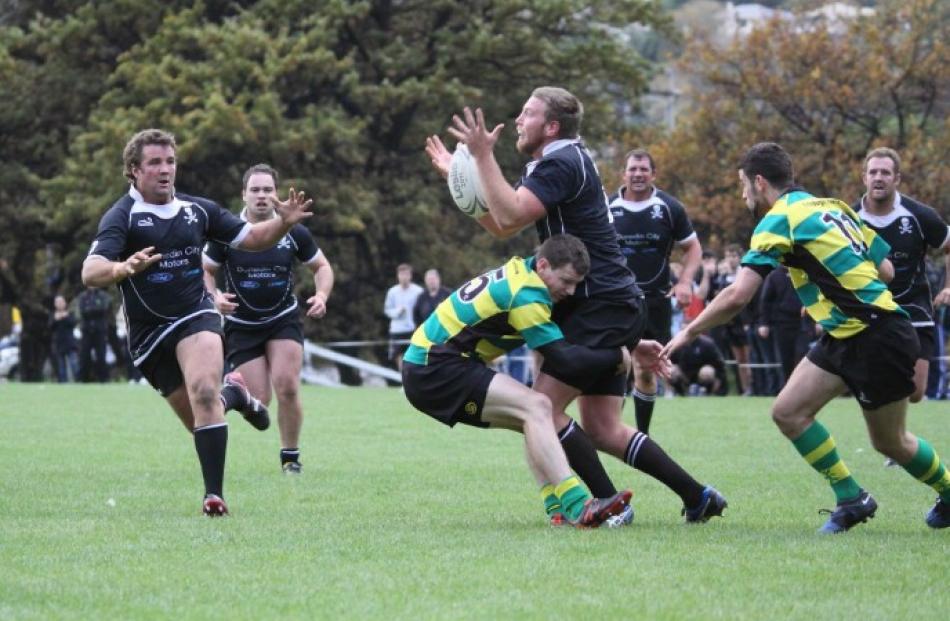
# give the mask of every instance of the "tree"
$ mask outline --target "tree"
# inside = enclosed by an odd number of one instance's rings
[[[740,200],[735,169],[744,150],[755,142],[770,140],[783,144],[792,154],[799,182],[813,192],[853,201],[863,193],[860,168],[867,150],[875,146],[891,146],[903,153],[903,190],[946,210],[940,199],[950,179],[950,170],[943,165],[950,150],[950,97],[950,64],[947,52],[950,6],[937,0],[888,0],[878,5],[875,16],[857,19],[842,33],[822,22],[774,20],[725,48],[718,48],[701,39],[693,40],[679,64],[691,104],[671,133],[651,143],[661,169],[662,183],[689,205],[695,224],[714,243],[748,239],[753,223]]]

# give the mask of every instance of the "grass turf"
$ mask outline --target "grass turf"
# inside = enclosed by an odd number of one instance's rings
[[[663,486],[605,456],[605,463],[618,485],[634,489],[635,523],[623,530],[578,531],[548,528],[516,434],[459,427],[450,431],[411,409],[398,389],[304,389],[303,477],[291,478],[280,473],[276,429],[261,434],[232,414],[225,492],[233,515],[214,521],[200,516],[201,482],[193,444],[163,401],[147,388],[115,384],[104,386],[3,384],[0,393],[0,619],[207,619],[320,618],[370,619],[599,618],[700,619],[929,618],[950,603],[946,585],[950,532],[932,531],[922,522],[935,494],[898,468],[883,468],[883,458],[871,449],[855,402],[838,399],[821,415],[858,481],[874,493],[881,506],[875,519],[843,536],[819,537],[817,508],[833,506],[832,492],[780,435],[767,416],[770,400],[751,397],[658,400],[652,436],[700,480],[716,485],[730,501],[725,517],[697,527],[682,524],[679,500]],[[947,403],[933,402],[912,406],[909,427],[950,458]]]

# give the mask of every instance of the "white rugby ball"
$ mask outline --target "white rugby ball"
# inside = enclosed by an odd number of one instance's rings
[[[452,198],[458,208],[467,215],[474,218],[479,218],[488,212],[476,164],[465,144],[459,143],[452,157],[447,181]]]

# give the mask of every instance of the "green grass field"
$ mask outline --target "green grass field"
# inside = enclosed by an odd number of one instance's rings
[[[841,537],[818,537],[819,508],[833,506],[833,494],[770,423],[768,399],[719,398],[659,400],[652,436],[699,479],[717,486],[730,500],[725,518],[697,526],[683,525],[678,498],[659,484],[606,457],[617,484],[633,488],[637,520],[627,529],[584,531],[549,528],[522,455],[520,436],[507,432],[443,427],[411,409],[398,389],[302,389],[307,419],[302,444],[305,475],[290,479],[279,472],[277,431],[256,432],[237,416],[232,418],[225,492],[233,515],[214,521],[200,516],[201,481],[192,441],[160,398],[147,388],[116,384],[102,387],[2,384],[0,398],[0,619],[636,619],[916,619],[941,617],[950,603],[947,586],[950,532],[929,530],[922,520],[935,494],[899,469],[884,469],[883,459],[870,448],[855,402],[838,399],[822,416],[858,481],[873,492],[881,505],[876,519]],[[909,426],[950,458],[950,410],[945,401],[914,405]]]

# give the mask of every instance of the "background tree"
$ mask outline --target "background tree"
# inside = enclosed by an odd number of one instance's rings
[[[753,226],[738,193],[736,165],[746,147],[768,139],[783,144],[793,155],[799,182],[812,192],[854,201],[863,193],[860,168],[867,150],[877,145],[897,148],[904,158],[902,190],[948,213],[945,197],[950,171],[945,165],[950,147],[950,59],[947,52],[950,5],[936,0],[888,0],[878,4],[876,15],[852,21],[843,31],[820,21],[773,21],[722,49],[699,37],[691,41],[678,66],[689,105],[674,130],[661,137],[642,132],[623,136],[624,143],[646,138],[660,164],[661,183],[688,204],[696,227],[714,244],[747,240]]]

